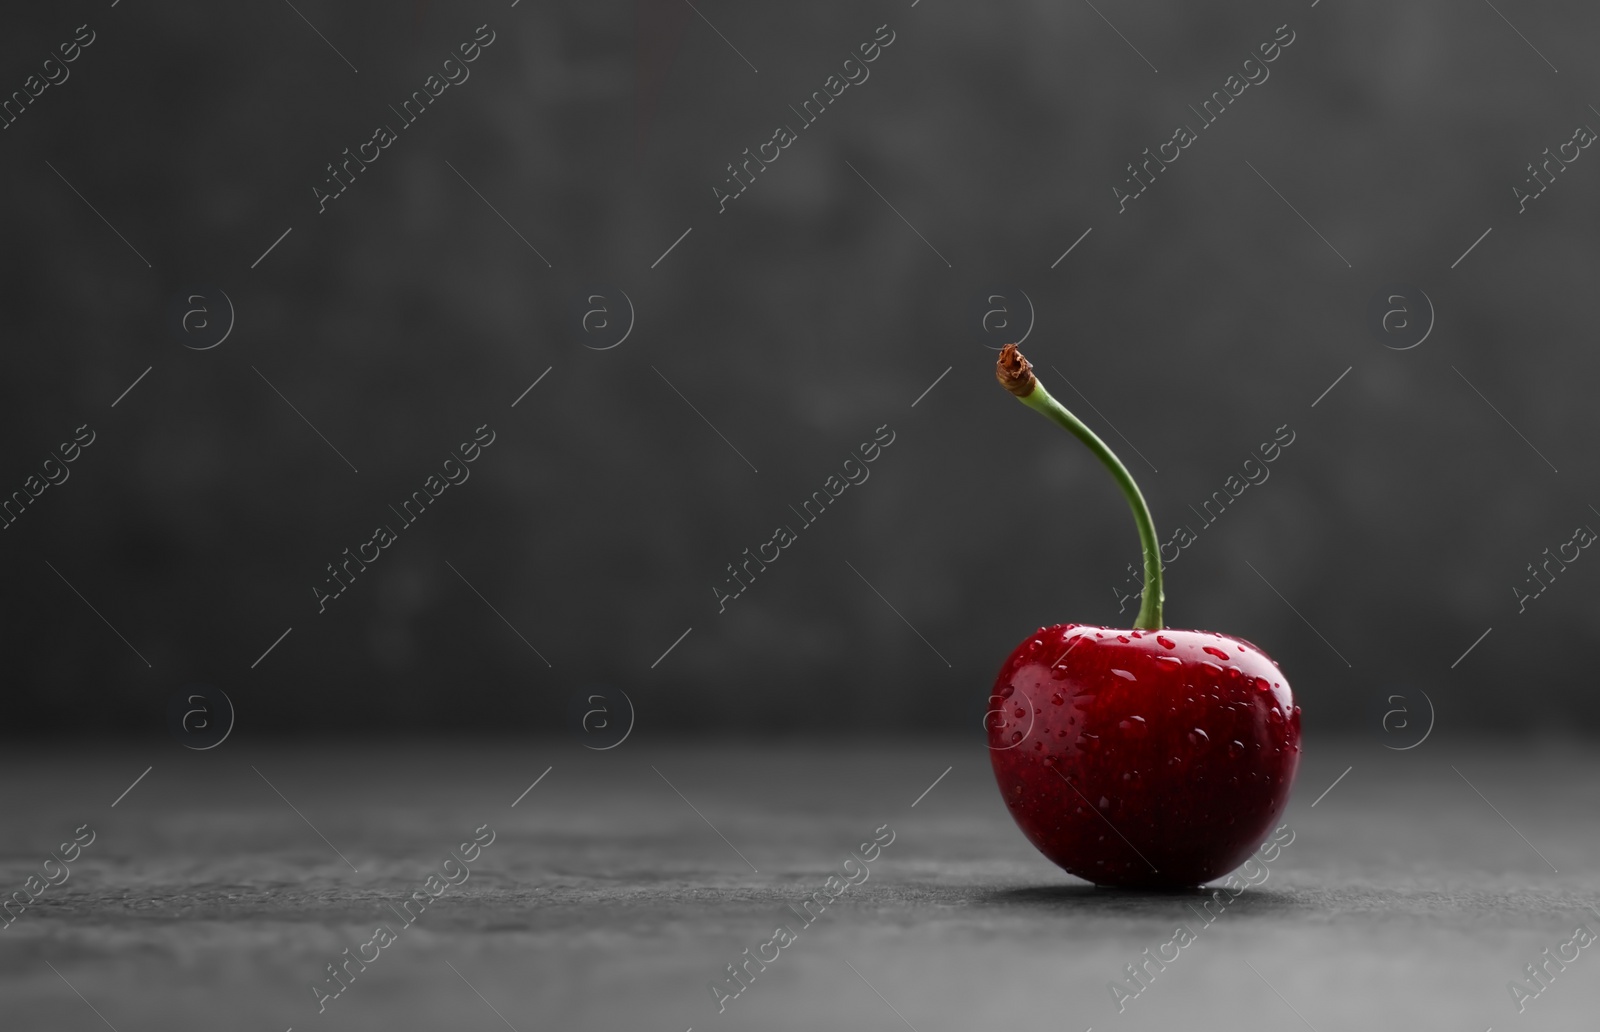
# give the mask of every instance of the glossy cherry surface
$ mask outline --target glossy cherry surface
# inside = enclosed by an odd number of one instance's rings
[[[1263,651],[1243,640],[1209,632],[1171,629],[1141,631],[1068,624],[1039,629],[1013,652],[998,674],[985,720],[993,768],[1006,805],[1024,834],[1047,857],[1072,874],[1107,887],[1190,887],[1220,877],[1240,865],[1262,842],[1283,814],[1300,759],[1300,713],[1284,675]]]

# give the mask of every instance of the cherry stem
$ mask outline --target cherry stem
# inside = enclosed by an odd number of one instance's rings
[[[1080,420],[1053,398],[1033,374],[1031,366],[1013,345],[1007,345],[1002,352],[997,369],[997,376],[1005,387],[1030,408],[1042,414],[1073,434],[1093,452],[1113,475],[1125,495],[1136,522],[1142,546],[1144,567],[1144,585],[1140,609],[1133,627],[1142,630],[1158,630],[1162,628],[1164,596],[1162,567],[1157,536],[1148,505],[1129,471],[1106,444]]]

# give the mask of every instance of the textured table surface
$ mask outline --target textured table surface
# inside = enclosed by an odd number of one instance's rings
[[[12,753],[2,763],[0,882],[9,895],[86,822],[95,835],[67,877],[0,933],[5,1030],[372,1029],[905,1029],[1295,1029],[1592,1028],[1600,999],[1600,958],[1585,950],[1518,1014],[1507,984],[1584,924],[1597,933],[1600,763],[1576,746],[1498,747],[1433,742],[1405,754],[1332,742],[1310,745],[1287,821],[1296,833],[1266,876],[1203,927],[1194,913],[1204,896],[1129,895],[1090,888],[1054,868],[1027,844],[1002,808],[982,745],[643,749],[635,743],[604,753],[542,745],[248,748]],[[782,907],[820,889],[862,839],[887,822],[896,835],[869,875],[796,938],[720,1015],[706,984],[795,918]],[[497,834],[462,885],[447,890],[407,929],[393,911],[486,822]],[[1169,942],[1182,922],[1196,938],[1119,1013],[1109,988],[1143,952]],[[397,935],[321,1014],[310,987],[326,984],[326,966],[369,941],[380,924]]]

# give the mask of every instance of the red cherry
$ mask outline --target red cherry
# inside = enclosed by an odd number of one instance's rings
[[[993,767],[1004,800],[1025,836],[1050,859],[1073,874],[1103,886],[1191,887],[1229,873],[1258,848],[1286,808],[1300,756],[1300,713],[1285,677],[1269,657],[1248,642],[1214,633],[1163,627],[1163,573],[1158,541],[1148,506],[1128,471],[1098,436],[1051,397],[1014,344],[1005,346],[996,365],[997,380],[1014,396],[1079,438],[1112,473],[1132,509],[1144,553],[1145,582],[1134,630],[1062,624],[1038,630],[1015,649],[998,674],[985,718]]]
[[[986,723],[992,763],[1002,796],[1021,830],[1043,854],[1070,873],[1103,886],[1188,887],[1225,875],[1246,860],[1276,825],[1285,809],[1300,757],[1300,717],[1287,682],[1272,660],[1249,642],[1206,632],[1165,628],[1158,633],[1059,624],[1029,636],[1007,659],[996,682]]]

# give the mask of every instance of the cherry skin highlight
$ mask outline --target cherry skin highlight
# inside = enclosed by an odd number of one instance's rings
[[[1171,629],[1135,630],[1070,624],[1038,629],[1014,650],[997,676],[985,721],[993,769],[1006,804],[1022,832],[1044,855],[1073,875],[1103,886],[1165,888],[1194,886],[1227,874],[1246,860],[1275,826],[1286,807],[1300,756],[1300,712],[1287,681],[1268,655],[1247,641],[1210,632]]]

